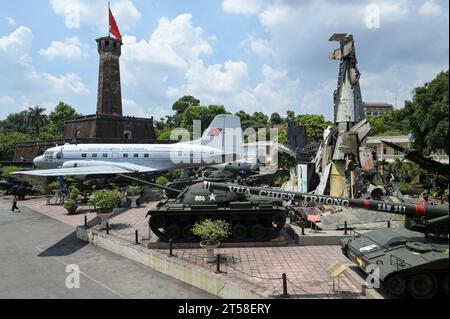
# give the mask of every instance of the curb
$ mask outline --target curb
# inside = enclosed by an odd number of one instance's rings
[[[155,270],[203,290],[218,297],[226,299],[256,299],[269,298],[262,293],[256,291],[257,288],[247,282],[238,279],[226,277],[224,274],[215,274],[205,269],[196,269],[191,267],[190,263],[174,258],[156,251],[149,251],[145,247],[133,244],[123,240],[102,234],[93,230],[89,230],[82,226],[76,227],[76,235],[78,239],[82,240],[121,256],[142,264]]]
[[[370,288],[370,289],[366,287],[364,279],[354,270],[351,267],[355,265],[345,265],[347,266],[345,272],[343,273],[345,277],[363,292],[367,299],[385,299],[385,297],[379,293],[376,289]]]

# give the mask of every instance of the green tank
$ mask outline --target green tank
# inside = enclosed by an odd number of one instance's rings
[[[405,228],[395,229],[378,229],[363,234],[356,233],[341,240],[342,253],[369,274],[375,269],[369,265],[377,266],[381,285],[388,289],[393,295],[417,298],[433,298],[441,292],[448,297],[449,290],[449,207],[426,206],[387,202],[365,199],[353,199],[282,191],[237,185],[222,184],[205,182],[206,188],[216,191],[227,191],[233,194],[257,195],[276,199],[302,201],[312,203],[361,208],[369,210],[405,215]]]
[[[223,241],[239,242],[260,241],[268,241],[276,238],[286,223],[287,209],[283,207],[281,199],[276,201],[223,191],[210,192],[203,182],[186,187],[182,192],[172,188],[160,187],[167,191],[178,192],[178,196],[173,199],[166,199],[160,202],[157,207],[148,212],[150,229],[161,241],[186,242],[196,242],[201,240],[192,234],[192,227],[198,222],[206,219],[219,220],[225,220],[231,224],[232,235]]]

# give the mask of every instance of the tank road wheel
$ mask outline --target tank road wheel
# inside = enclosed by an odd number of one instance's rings
[[[189,225],[184,226],[182,230],[182,235],[184,239],[191,240],[195,239],[196,236],[194,235],[192,231],[193,225],[189,224]]]
[[[408,290],[412,296],[417,299],[429,299],[434,297],[438,291],[438,283],[436,277],[431,273],[427,272],[423,272],[410,276],[408,283]]]
[[[177,225],[171,225],[164,232],[166,236],[170,239],[175,239],[179,238],[181,234],[180,227]]]
[[[267,232],[265,227],[263,225],[259,224],[256,224],[252,226],[250,232],[252,237],[257,240],[261,240],[265,237]]]
[[[386,280],[385,285],[389,292],[398,297],[400,297],[404,295],[404,290],[405,292],[406,285],[405,281],[403,277],[399,275],[395,275]]]
[[[232,235],[234,239],[238,240],[242,240],[246,238],[247,236],[247,228],[242,224],[237,224],[232,227]]]
[[[450,284],[449,279],[449,275],[447,274],[445,275],[444,275],[441,283],[442,285],[442,290],[446,297],[447,296],[448,298],[449,294],[449,286]]]

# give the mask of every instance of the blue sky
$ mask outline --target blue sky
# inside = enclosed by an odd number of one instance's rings
[[[193,95],[201,100],[202,104],[224,104],[230,112],[242,109],[248,112],[262,111],[267,113],[278,112],[283,115],[288,110],[304,113],[324,114],[328,120],[332,117],[332,95],[337,82],[338,62],[328,60],[328,52],[336,49],[336,43],[327,42],[333,32],[348,32],[354,35],[360,69],[363,99],[367,101],[383,101],[395,103],[401,108],[413,88],[433,79],[437,72],[448,69],[449,45],[449,17],[447,0],[231,0],[112,0],[111,5],[124,38],[124,44],[121,65],[124,114],[158,118],[171,113],[171,104],[183,95]],[[41,105],[49,111],[61,100],[73,106],[83,114],[95,113],[98,67],[95,38],[107,35],[107,0],[1,0],[0,7],[0,120],[12,112],[20,111],[30,106]]]

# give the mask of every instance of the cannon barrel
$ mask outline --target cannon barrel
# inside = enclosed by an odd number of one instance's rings
[[[449,209],[443,207],[429,206],[389,202],[364,199],[354,199],[328,196],[326,195],[317,195],[305,193],[293,192],[246,186],[242,185],[217,183],[205,181],[203,187],[212,190],[220,190],[229,192],[267,197],[280,200],[291,200],[302,201],[315,204],[319,204],[340,206],[356,208],[360,208],[372,211],[379,211],[388,213],[399,214],[412,218],[418,218],[433,219],[449,215]]]

